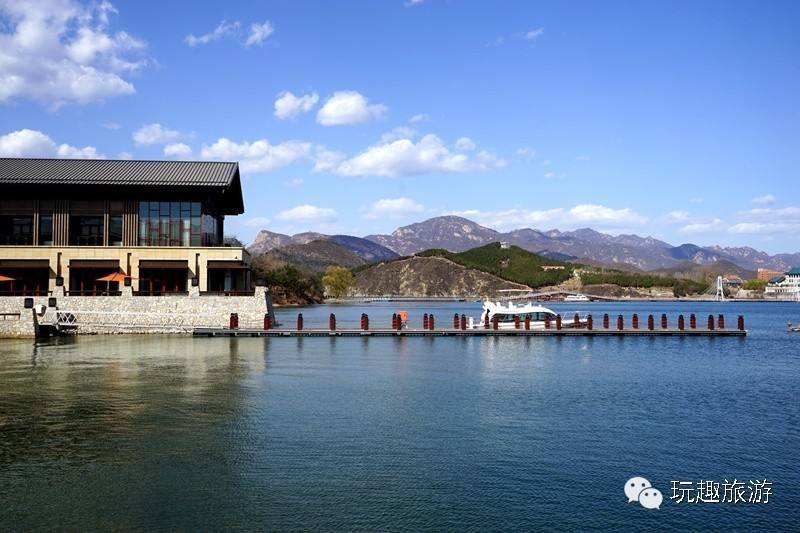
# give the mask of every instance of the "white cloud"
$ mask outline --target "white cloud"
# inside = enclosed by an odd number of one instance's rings
[[[236,221],[241,225],[247,227],[253,227],[262,228],[270,224],[270,218],[264,217],[254,216],[256,217],[247,217],[243,219]]]
[[[351,158],[340,163],[336,169],[337,174],[349,176],[407,176],[438,172],[459,172],[487,170],[504,166],[505,162],[487,151],[481,151],[474,156],[452,151],[446,147],[440,138],[432,134],[424,135],[417,143],[407,138],[388,141],[382,141]]]
[[[552,179],[556,177],[557,176],[556,172],[551,171],[544,173],[543,177],[547,179]]]
[[[682,226],[679,231],[683,233],[696,234],[715,232],[721,228],[723,223],[721,219],[717,218],[713,218],[713,219],[694,222]]]
[[[173,158],[182,159],[189,159],[192,155],[192,151],[191,147],[184,143],[179,142],[169,144],[164,147],[163,152],[164,156]]]
[[[329,208],[325,208],[307,204],[303,204],[290,209],[285,210],[278,213],[275,218],[282,221],[293,221],[317,223],[326,222],[331,222],[337,219],[338,215],[334,209]]]
[[[340,163],[346,158],[346,155],[337,151],[329,150],[323,146],[318,146],[315,152],[314,161],[315,163],[313,169],[314,172],[323,172],[335,170]]]
[[[260,45],[275,31],[272,25],[268,20],[263,23],[252,23],[250,27],[249,33],[245,41],[244,46],[247,47],[254,45]]]
[[[293,187],[297,187],[303,184],[305,179],[301,178],[294,178],[284,183],[285,185]]]
[[[134,85],[123,77],[146,66],[150,61],[141,58],[141,53],[146,47],[144,42],[123,31],[113,32],[109,31],[109,15],[118,13],[109,2],[95,2],[85,5],[75,0],[38,0],[34,1],[0,0],[0,103],[20,97],[48,104],[55,107],[68,103],[86,104],[112,97],[136,93]]]
[[[536,150],[530,147],[522,147],[516,150],[516,154],[521,157],[527,159],[533,159],[536,155]]]
[[[427,0],[407,0],[404,4],[405,7],[412,7],[420,5],[421,5]]]
[[[414,214],[422,213],[426,209],[422,205],[406,197],[400,197],[398,198],[388,198],[378,200],[364,210],[364,217],[369,219],[388,218],[399,218]]]
[[[430,120],[430,116],[424,113],[420,113],[422,114],[416,114],[409,118],[408,122],[411,123],[415,123],[422,122]]]
[[[770,205],[776,203],[776,197],[772,194],[765,194],[765,195],[752,198],[752,202],[759,205]]]
[[[232,161],[239,161],[243,172],[268,172],[290,164],[309,155],[311,148],[311,143],[297,141],[288,141],[274,145],[263,139],[252,142],[245,141],[238,143],[226,138],[220,138],[210,146],[204,145],[201,150],[201,155],[203,159]]]
[[[132,136],[134,143],[139,146],[145,145],[164,144],[172,143],[177,141],[184,136],[178,131],[167,128],[158,123],[151,123],[143,126],[134,132]]]
[[[279,119],[284,120],[294,118],[300,114],[311,111],[317,103],[319,99],[319,95],[314,93],[297,96],[289,91],[285,91],[278,96],[274,103],[274,116]]]
[[[456,140],[455,147],[457,151],[464,152],[468,152],[476,150],[476,145],[473,140],[467,137],[462,137]]]
[[[387,112],[388,108],[381,104],[370,104],[367,98],[355,91],[338,91],[331,96],[320,109],[317,114],[317,122],[327,126],[363,123],[380,118]]]
[[[689,218],[689,213],[686,211],[679,210],[675,210],[666,214],[664,217],[665,220],[670,223],[678,223],[687,221]]]
[[[381,135],[380,143],[389,143],[401,139],[413,139],[418,136],[418,132],[413,128],[403,126],[399,126]]]
[[[102,123],[102,127],[109,130],[119,130],[121,127],[120,123],[112,122]]]
[[[220,39],[227,36],[236,35],[238,32],[241,24],[237,21],[230,23],[223,20],[210,32],[197,36],[190,34],[185,37],[184,42],[191,47],[209,43]]]
[[[133,154],[129,152],[124,151],[117,154],[117,159],[126,160],[130,160],[134,158]]]
[[[486,211],[474,210],[446,213],[468,217],[484,225],[501,230],[506,230],[529,226],[538,227],[546,226],[567,229],[583,227],[590,225],[595,227],[608,229],[641,226],[647,222],[647,218],[629,208],[616,209],[601,205],[591,204],[580,204],[568,209],[564,208],[555,208],[543,210],[533,210],[516,208],[498,211]]]
[[[539,28],[533,29],[524,33],[523,38],[527,40],[534,40],[542,36],[544,32],[544,28],[540,27]]]
[[[776,234],[789,233],[796,234],[800,232],[800,207],[796,206],[789,206],[782,208],[757,208],[746,211],[739,212],[737,215],[741,220],[729,228],[729,232],[740,234]]]
[[[488,41],[487,42],[485,46],[488,48],[495,48],[501,46],[505,43],[505,39],[503,36],[499,36],[495,38]]]
[[[9,157],[32,157],[55,158],[75,158],[98,159],[105,158],[102,154],[98,153],[94,146],[76,147],[66,144],[57,144],[47,135],[38,130],[22,129],[0,136],[0,156]]]
[[[547,159],[542,162],[543,167],[544,166],[550,166],[552,163],[552,161],[548,159]]]

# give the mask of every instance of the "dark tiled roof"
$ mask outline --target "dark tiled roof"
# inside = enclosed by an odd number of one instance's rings
[[[39,185],[124,185],[222,187],[229,186],[238,175],[238,163],[232,162],[138,160],[39,159],[23,158],[0,158],[0,184]]]
[[[791,275],[799,275],[800,273],[800,267],[793,267],[787,272],[786,273],[786,274]]]

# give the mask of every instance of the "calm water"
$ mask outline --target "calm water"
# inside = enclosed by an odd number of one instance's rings
[[[577,304],[592,313],[641,311],[706,313],[724,310],[730,321],[743,312],[752,333],[748,338],[545,338],[201,339],[152,336],[89,337],[51,342],[0,341],[0,530],[59,529],[177,529],[366,530],[705,529],[794,529],[800,516],[800,334],[787,334],[786,320],[800,321],[800,304],[697,304]],[[767,505],[677,504],[669,501],[671,480],[734,479],[766,478],[773,482],[772,501]],[[647,477],[666,497],[660,510],[647,510],[624,499],[623,483],[634,474]],[[423,311],[435,311],[440,326],[450,322],[454,311],[479,314],[475,304],[405,306],[415,323]],[[356,321],[363,307],[304,308],[307,326],[325,323],[332,308],[341,322]],[[367,306],[374,326],[386,321],[397,306]],[[298,310],[283,310],[280,316],[292,322]],[[577,305],[552,306],[566,313]]]

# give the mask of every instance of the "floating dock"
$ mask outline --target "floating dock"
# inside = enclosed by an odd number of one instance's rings
[[[194,336],[203,337],[361,337],[558,337],[587,336],[599,337],[618,336],[635,336],[642,337],[665,336],[700,337],[743,337],[747,335],[747,330],[729,329],[683,329],[656,329],[652,330],[644,329],[575,329],[571,328],[558,330],[554,329],[539,330],[509,329],[504,330],[482,329],[438,329],[434,330],[416,329],[373,329],[369,330],[351,329],[334,330],[324,329],[267,329],[198,328],[193,331]]]

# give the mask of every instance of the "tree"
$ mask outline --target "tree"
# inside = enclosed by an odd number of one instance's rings
[[[337,298],[347,295],[354,282],[354,275],[350,270],[339,266],[332,265],[327,268],[325,273],[322,278],[326,293],[330,296]]]
[[[763,291],[767,285],[767,281],[763,280],[755,279],[749,279],[744,281],[742,287],[747,290],[759,291]]]

